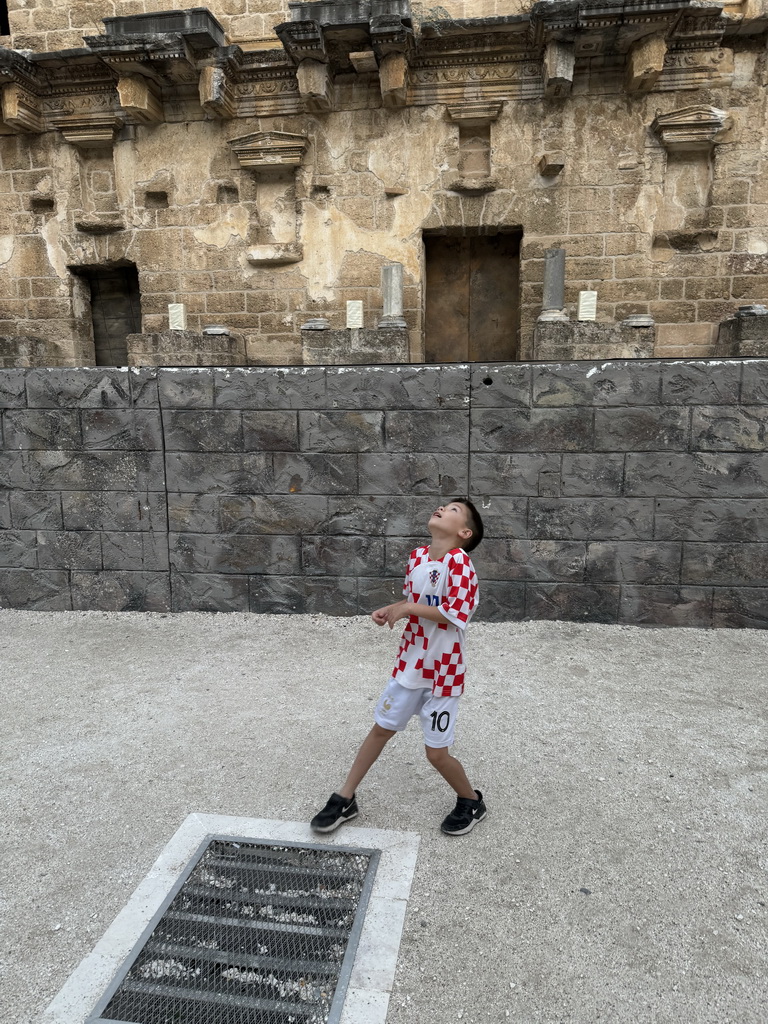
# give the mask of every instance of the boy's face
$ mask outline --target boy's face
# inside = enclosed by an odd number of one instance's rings
[[[468,510],[461,503],[453,502],[445,506],[438,507],[429,520],[428,528],[432,536],[438,534],[444,537],[455,537],[462,544],[471,538],[472,531],[467,522]]]

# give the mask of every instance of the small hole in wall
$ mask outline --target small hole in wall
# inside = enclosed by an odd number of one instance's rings
[[[237,187],[229,185],[222,185],[218,187],[216,201],[220,204],[230,204],[239,202],[239,192]]]
[[[331,195],[331,191],[330,187],[323,185],[318,186],[313,186],[311,194],[313,199],[321,201],[329,199]]]
[[[31,199],[30,204],[30,210],[34,213],[39,214],[52,213],[55,209],[55,203],[53,199],[48,197],[36,197]]]
[[[490,377],[485,377],[482,382],[485,385],[492,385],[494,380]]]
[[[169,205],[167,192],[163,191],[147,191],[145,194],[145,206],[149,209],[161,209],[168,208]]]

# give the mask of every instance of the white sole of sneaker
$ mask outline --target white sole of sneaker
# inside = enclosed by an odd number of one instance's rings
[[[328,833],[334,831],[343,824],[356,818],[359,812],[355,810],[355,812],[347,816],[339,818],[339,819],[329,826],[323,827],[312,827],[312,831],[319,833]]]

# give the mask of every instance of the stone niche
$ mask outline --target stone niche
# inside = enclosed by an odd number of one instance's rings
[[[176,330],[145,334],[131,334],[127,336],[128,366],[236,366],[246,364],[244,340],[240,334],[226,333],[207,334],[189,330]]]
[[[534,334],[534,360],[560,361],[604,359],[649,358],[653,355],[655,340],[655,326],[632,327],[626,324],[611,324],[591,322],[538,322]]]
[[[715,352],[716,356],[725,358],[746,357],[768,357],[768,306],[750,306],[739,310],[734,317],[730,317],[720,324]]]

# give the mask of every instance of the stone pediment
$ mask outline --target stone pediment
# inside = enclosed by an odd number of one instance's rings
[[[710,106],[702,105],[694,105],[666,114],[657,115],[652,124],[652,129],[659,136],[666,149],[671,152],[708,151],[721,139],[723,133],[731,127],[732,120],[726,112]]]
[[[300,166],[304,154],[310,142],[306,136],[276,131],[268,131],[255,133],[231,140],[229,143],[242,167],[265,170]]]

